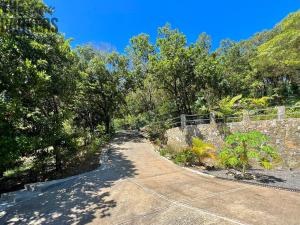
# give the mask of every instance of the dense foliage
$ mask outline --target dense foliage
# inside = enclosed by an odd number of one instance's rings
[[[201,34],[195,43],[188,44],[185,35],[176,29],[172,29],[169,24],[159,29],[156,43],[150,43],[148,35],[142,34],[131,39],[130,44],[127,50],[130,63],[130,73],[136,82],[135,86],[126,97],[127,113],[135,117],[142,117],[146,120],[156,120],[158,114],[161,121],[166,121],[167,115],[173,117],[182,114],[205,113],[213,111],[220,115],[235,114],[236,110],[262,108],[273,105],[292,105],[299,101],[300,91],[300,65],[299,40],[300,32],[299,28],[300,12],[298,11],[288,16],[271,30],[255,34],[251,39],[239,42],[224,40],[218,49],[212,51],[210,38],[206,33]]]
[[[70,40],[66,40],[53,26],[46,17],[52,11],[40,0],[17,1],[14,5],[9,0],[1,2],[0,16],[4,18],[17,19],[13,23],[1,24],[0,45],[0,128],[0,178],[6,170],[21,165],[25,159],[32,159],[35,169],[45,172],[53,167],[57,171],[61,171],[69,163],[82,147],[98,142],[95,139],[112,133],[112,118],[117,112],[126,94],[126,87],[127,59],[123,56],[116,54],[105,54],[88,47],[81,47],[73,51],[70,46]]]
[[[206,113],[212,110],[225,114],[234,112],[237,100],[241,107],[252,108],[268,105],[293,104],[299,100],[300,56],[299,52],[300,40],[299,22],[300,18],[300,11],[291,14],[273,29],[256,34],[249,40],[238,42],[227,40],[223,41],[219,49],[212,51],[210,37],[206,34],[201,34],[196,42],[189,44],[184,34],[168,25],[159,28],[156,43],[151,43],[148,34],[141,34],[132,38],[124,54],[102,52],[90,46],[82,46],[72,49],[68,40],[56,30],[46,17],[51,14],[51,10],[40,0],[28,0],[18,1],[18,10],[14,9],[9,0],[2,0],[0,7],[0,16],[9,19],[26,17],[14,27],[1,24],[0,47],[0,178],[6,170],[21,165],[24,159],[30,158],[40,170],[46,170],[51,163],[58,172],[84,147],[94,143],[97,138],[112,134],[115,128],[139,128],[150,124],[148,130],[152,139],[161,138],[163,127],[151,122],[166,121],[171,117],[176,117],[181,114]]]
[[[55,156],[57,170],[60,169],[63,157],[68,152],[72,152],[75,148],[72,138],[64,130],[63,122],[68,118],[76,88],[76,82],[78,71],[75,65],[76,56],[69,46],[69,41],[64,39],[63,36],[55,31],[49,21],[45,19],[45,14],[52,11],[40,1],[29,0],[20,2],[17,6],[18,10],[14,9],[7,0],[7,5],[3,4],[0,13],[1,17],[7,17],[11,16],[29,18],[24,23],[20,23],[13,29],[2,30],[0,38],[0,72],[1,76],[0,85],[0,103],[1,107],[0,116],[0,125],[2,129],[0,131],[0,158],[1,162],[0,167],[0,175],[22,157],[28,157],[34,155],[40,162],[52,156]]]

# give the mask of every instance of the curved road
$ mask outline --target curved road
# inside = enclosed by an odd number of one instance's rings
[[[179,167],[168,161],[161,158],[154,150],[152,145],[136,134],[124,133],[117,136],[112,143],[108,162],[104,168],[88,173],[80,175],[74,179],[47,190],[39,196],[27,201],[21,202],[3,212],[4,216],[0,220],[0,224],[110,224],[225,224],[278,224],[283,225],[300,224],[300,194],[284,191],[220,180],[196,174]]]

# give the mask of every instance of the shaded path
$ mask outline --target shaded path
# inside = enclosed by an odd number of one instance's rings
[[[6,211],[4,217],[0,219],[0,224],[136,224],[300,224],[300,194],[290,192],[219,180],[194,174],[163,159],[153,151],[153,146],[136,134],[119,134],[113,141],[107,166],[104,170],[98,170],[82,175],[71,181],[47,191],[40,196],[19,204]]]

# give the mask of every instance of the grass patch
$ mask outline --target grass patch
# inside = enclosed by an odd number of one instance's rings
[[[170,154],[169,150],[166,148],[162,148],[162,150],[161,148],[159,152],[161,156],[165,157],[169,154]]]

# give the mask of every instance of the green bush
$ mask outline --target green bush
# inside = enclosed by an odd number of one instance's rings
[[[177,153],[172,157],[173,161],[177,164],[184,165],[192,165],[196,163],[197,161],[197,157],[195,153],[190,149],[186,149],[186,150]]]
[[[33,163],[29,161],[30,162],[25,162],[23,163],[19,166],[12,169],[8,169],[10,170],[5,171],[3,176],[6,177],[16,177],[21,174],[25,172],[30,170],[33,166]]]
[[[159,150],[161,156],[166,157],[170,159],[175,163],[177,164],[186,166],[194,164],[197,162],[197,157],[195,153],[190,149],[186,149],[180,152],[176,152],[169,146],[164,147],[166,148],[161,148],[160,151]]]
[[[273,98],[268,96],[263,96],[265,97],[257,98],[243,98],[240,103],[243,109],[249,110],[262,109],[267,108],[269,105],[271,100],[273,100]]]
[[[165,124],[157,122],[158,123],[151,123],[151,124],[147,126],[146,131],[147,134],[150,140],[150,141],[154,141],[158,139],[162,142],[166,141],[165,140],[165,136],[164,135],[166,131],[167,128]]]
[[[175,154],[174,155],[172,158],[172,159],[176,164],[185,165],[190,165],[195,164],[196,160],[197,162],[197,157],[194,152],[190,149],[187,149],[183,151]]]
[[[293,106],[286,109],[286,114],[287,118],[300,118],[300,101],[296,102]]]
[[[271,169],[275,160],[279,159],[279,155],[275,149],[269,145],[267,145],[268,137],[260,132],[256,131],[251,132],[243,133],[236,133],[229,135],[226,139],[226,147],[219,153],[219,157],[222,165],[233,168],[239,169],[242,171],[242,175],[245,177],[246,169],[250,167],[250,159],[256,159],[262,167],[267,169]]]

